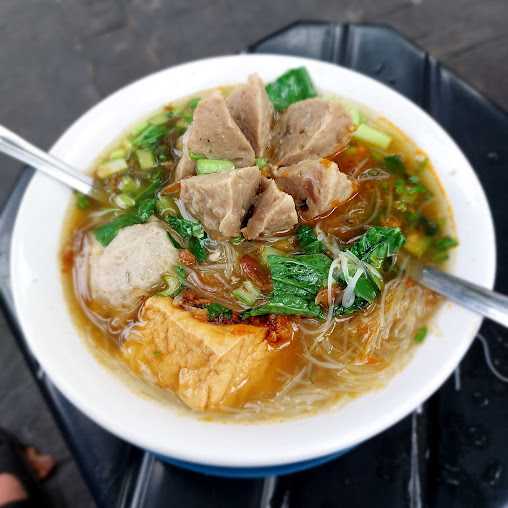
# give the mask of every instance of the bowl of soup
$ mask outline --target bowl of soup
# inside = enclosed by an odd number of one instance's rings
[[[26,189],[15,224],[11,252],[11,277],[17,314],[29,347],[56,386],[83,412],[113,433],[168,460],[201,471],[233,475],[265,475],[301,469],[339,455],[398,421],[425,401],[453,371],[474,338],[482,320],[419,285],[408,274],[417,262],[431,265],[490,288],[494,284],[495,242],[491,215],[483,190],[469,163],[450,137],[422,110],[392,90],[358,73],[328,63],[275,55],[240,55],[202,60],[164,70],[125,87],[84,114],[59,139],[50,151],[93,177],[100,201],[75,193],[38,174]]]

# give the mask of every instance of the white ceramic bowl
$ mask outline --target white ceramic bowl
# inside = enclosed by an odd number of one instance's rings
[[[452,304],[445,304],[435,316],[433,330],[404,370],[383,389],[365,395],[342,407],[322,412],[314,416],[285,422],[248,425],[212,423],[184,415],[161,403],[139,396],[118,377],[98,362],[85,345],[69,314],[62,289],[58,253],[63,220],[72,192],[39,173],[30,182],[19,209],[11,247],[11,275],[16,311],[29,347],[51,379],[69,400],[96,422],[121,438],[166,457],[207,467],[238,468],[255,468],[254,473],[274,471],[260,468],[289,465],[342,452],[391,426],[427,399],[450,375],[468,349],[481,323],[481,318]],[[240,55],[205,59],[164,70],[127,86],[101,102],[76,121],[52,147],[50,152],[85,172],[99,154],[128,127],[165,103],[200,90],[219,85],[244,81],[250,73],[258,72],[266,82],[295,66],[306,66],[318,88],[358,101],[381,113],[411,137],[429,156],[446,190],[454,211],[460,244],[450,268],[452,273],[481,285],[492,287],[495,274],[495,240],[492,219],[484,192],[468,161],[452,140],[436,122],[411,102],[387,87],[367,77],[335,65],[307,59],[273,55]]]

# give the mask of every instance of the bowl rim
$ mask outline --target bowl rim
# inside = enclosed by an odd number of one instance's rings
[[[409,399],[401,402],[396,410],[387,411],[385,415],[351,430],[348,438],[330,437],[309,440],[297,449],[289,449],[282,453],[263,453],[241,458],[237,452],[220,455],[215,450],[212,454],[207,449],[197,450],[194,446],[191,453],[178,443],[163,443],[149,436],[141,436],[131,428],[127,430],[120,424],[82,399],[79,387],[73,386],[59,371],[48,369],[39,344],[34,340],[30,331],[28,310],[23,308],[23,302],[17,277],[17,254],[21,248],[20,227],[19,223],[22,212],[28,205],[29,190],[41,177],[36,174],[25,191],[17,213],[11,243],[10,270],[16,314],[19,318],[20,326],[29,347],[58,389],[77,407],[100,425],[117,436],[148,450],[189,462],[229,467],[257,467],[281,465],[321,457],[355,445],[375,435],[399,421],[416,408],[438,389],[458,364],[471,344],[482,322],[482,318],[470,315],[468,332],[454,350],[454,354],[449,356],[416,395]],[[176,73],[199,67],[205,64],[227,65],[244,60],[257,61],[261,66],[263,61],[282,62],[282,68],[298,65],[308,65],[338,69],[343,73],[350,74],[383,92],[426,121],[439,136],[446,140],[448,146],[460,156],[464,170],[468,171],[478,187],[475,191],[488,220],[483,226],[487,229],[485,234],[493,240],[487,244],[484,270],[487,275],[484,281],[487,287],[492,288],[495,279],[496,261],[495,234],[492,216],[484,190],[470,164],[458,146],[437,122],[426,112],[404,96],[383,84],[353,70],[329,63],[307,58],[273,54],[241,54],[200,59],[164,69],[135,81],[110,95],[91,108],[69,126],[49,150],[57,155],[59,147],[65,145],[66,136],[83,122],[97,115],[106,104],[115,101],[151,80],[169,72]],[[324,410],[312,416],[292,419],[282,423],[277,422],[241,425],[236,423],[230,425],[253,429],[263,427],[281,426],[292,432],[303,422],[316,421],[330,416],[331,412]],[[211,423],[195,419],[210,428],[217,425],[227,429],[232,427],[222,423]],[[406,365],[403,370],[407,370],[410,365]]]

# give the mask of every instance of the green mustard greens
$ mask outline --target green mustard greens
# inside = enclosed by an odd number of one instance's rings
[[[171,216],[164,218],[168,224],[177,232],[180,237],[188,242],[188,247],[190,251],[196,258],[199,263],[203,262],[207,259],[208,255],[205,244],[207,240],[207,236],[202,225],[197,221],[193,221],[179,217]]]
[[[271,275],[273,287],[272,291],[268,298],[267,302],[258,307],[244,312],[243,317],[257,316],[267,314],[277,314],[298,315],[319,318],[323,318],[323,309],[315,303],[315,297],[320,290],[325,287],[331,262],[330,258],[323,254],[310,254],[291,256],[268,255],[267,260]]]
[[[271,83],[266,86],[267,93],[275,109],[278,111],[284,110],[294,103],[306,99],[318,96],[309,74],[305,67],[300,67],[288,71]]]

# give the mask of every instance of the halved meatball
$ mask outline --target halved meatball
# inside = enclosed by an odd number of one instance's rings
[[[259,169],[254,166],[226,172],[195,176],[181,180],[181,187],[180,198],[188,211],[202,223],[206,230],[212,237],[221,238],[229,238],[239,235],[242,221],[253,202],[259,187],[261,177]]]
[[[292,104],[282,115],[274,131],[272,144],[276,166],[294,164],[306,159],[314,159],[330,155],[338,151],[348,143],[351,137],[353,129],[351,118],[341,105],[335,102],[317,98],[312,98]]]
[[[273,180],[264,178],[262,184],[262,192],[256,199],[255,210],[246,227],[242,229],[243,235],[249,240],[256,239],[263,235],[268,235],[287,230],[298,223],[298,217],[292,196],[280,190]]]
[[[296,201],[301,203],[305,202],[308,208],[304,214],[308,219],[322,214],[337,206],[349,198],[353,192],[353,185],[349,178],[344,173],[340,172],[337,163],[324,159],[302,161],[294,165],[278,168],[273,173],[278,186],[284,191],[292,195]]]
[[[256,73],[248,77],[247,84],[238,86],[226,100],[227,106],[234,119],[253,147],[256,156],[262,156],[269,142],[271,126],[273,117],[273,107],[269,99],[262,81]]]

